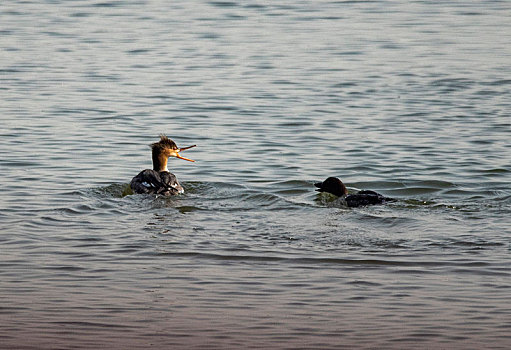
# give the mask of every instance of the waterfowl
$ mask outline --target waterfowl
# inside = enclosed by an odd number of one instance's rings
[[[177,147],[176,143],[164,135],[160,135],[160,141],[152,144],[152,155],[153,169],[147,169],[143,170],[130,181],[130,186],[134,193],[157,194],[168,196],[184,193],[184,189],[179,183],[176,176],[169,172],[167,165],[169,157],[174,157],[192,162],[194,162],[194,160],[183,157],[178,153],[196,146],[197,145],[181,148]]]
[[[344,199],[348,207],[355,207],[379,204],[395,200],[395,199],[386,197],[374,191],[368,190],[363,190],[358,192],[354,194],[348,194],[348,190],[344,184],[339,178],[333,177],[329,177],[324,181],[313,184],[317,187],[317,192],[325,192],[330,193]]]

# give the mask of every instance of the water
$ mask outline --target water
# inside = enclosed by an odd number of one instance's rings
[[[511,132],[510,4],[506,1],[392,1],[251,1],[87,1],[3,1],[0,7],[0,171],[1,185],[0,218],[0,349],[164,348],[181,349],[219,348],[380,348],[506,349],[511,346],[510,266],[511,202]],[[149,146],[162,132],[182,146],[199,145],[185,154],[197,163],[171,160],[169,165],[187,191],[174,199],[123,194],[132,176],[151,166]],[[335,207],[330,197],[315,194],[313,183],[329,176],[340,176],[351,189],[373,189],[399,200],[387,205],[353,209]]]

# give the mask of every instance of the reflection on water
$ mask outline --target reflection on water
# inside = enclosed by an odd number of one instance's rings
[[[0,171],[2,194],[0,205],[0,292],[2,296],[0,337],[4,348],[40,349],[67,348],[334,348],[508,348],[510,343],[509,267],[511,192],[509,47],[506,34],[510,28],[507,2],[473,3],[320,1],[258,2],[85,2],[1,3],[0,110]],[[172,159],[168,165],[184,185],[185,195],[169,198],[130,194],[128,183],[140,170],[151,167],[150,146],[162,132],[181,144],[197,144],[195,164]],[[315,193],[313,183],[331,176],[340,176],[350,190],[371,189],[398,200],[386,205],[350,209],[339,205],[330,195]]]

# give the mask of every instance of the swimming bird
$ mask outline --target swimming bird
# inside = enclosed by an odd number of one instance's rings
[[[348,190],[341,180],[335,177],[328,177],[325,181],[313,184],[318,187],[317,191],[322,192],[327,192],[337,196],[345,200],[347,207],[355,207],[371,205],[378,204],[382,204],[391,201],[395,201],[395,199],[386,197],[376,192],[369,190],[362,190],[355,194],[348,194]]]
[[[175,142],[164,135],[160,135],[160,141],[152,144],[152,155],[153,169],[146,169],[142,171],[130,181],[130,187],[135,193],[156,194],[160,194],[166,196],[176,195],[184,192],[183,188],[179,183],[175,175],[169,172],[167,165],[169,157],[174,157],[193,162],[195,161],[181,156],[179,152],[195,147],[196,145],[182,148],[178,148]]]

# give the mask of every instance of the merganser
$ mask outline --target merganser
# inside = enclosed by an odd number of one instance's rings
[[[196,146],[196,145],[182,148],[178,148],[174,141],[173,141],[163,134],[159,136],[161,141],[151,144],[152,154],[153,169],[146,169],[142,171],[130,181],[130,187],[135,193],[154,194],[160,194],[166,196],[176,195],[184,192],[183,188],[179,183],[175,175],[168,171],[167,164],[169,157],[174,157],[193,162],[194,160],[183,157],[178,153]]]
[[[348,190],[341,180],[335,177],[328,177],[325,181],[313,184],[318,187],[317,191],[322,192],[327,192],[340,197],[344,199],[348,207],[355,207],[371,205],[378,204],[382,204],[389,201],[395,201],[395,199],[386,197],[376,192],[369,190],[362,190],[355,194],[348,194]]]

